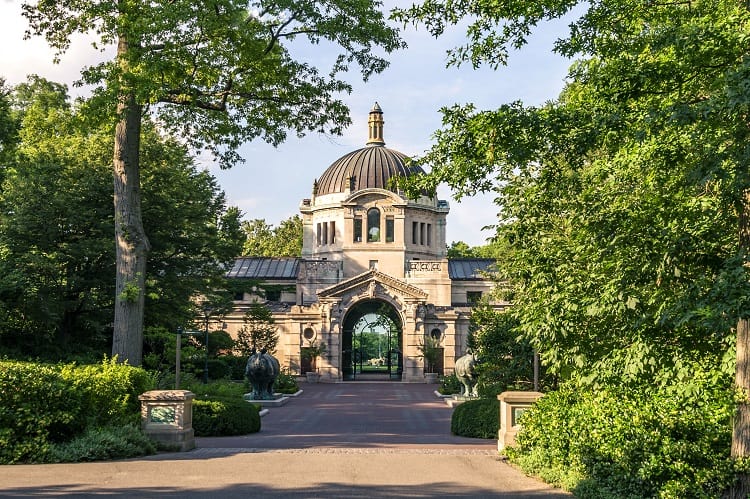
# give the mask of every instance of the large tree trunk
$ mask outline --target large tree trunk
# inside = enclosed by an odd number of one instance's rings
[[[147,256],[150,246],[142,224],[139,170],[139,154],[141,119],[141,106],[137,103],[133,92],[123,85],[117,107],[118,119],[115,131],[113,164],[114,170],[114,193],[116,260],[116,290],[112,354],[117,356],[119,362],[127,362],[131,365],[142,365],[143,335],[144,293]],[[121,35],[118,45],[118,56],[122,65],[128,46],[127,39]]]
[[[740,318],[737,325],[736,370],[735,383],[742,396],[735,413],[731,449],[731,457],[735,460],[750,457],[750,318]],[[740,249],[747,254],[750,250],[750,191],[746,191],[744,195],[739,218],[739,235]],[[747,499],[750,495],[750,475],[743,473],[738,476],[736,482],[724,497],[735,499]]]

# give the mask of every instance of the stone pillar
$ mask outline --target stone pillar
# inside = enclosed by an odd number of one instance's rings
[[[419,346],[424,339],[424,334],[421,320],[418,321],[417,312],[418,303],[408,303],[406,308],[405,321],[403,327],[404,340],[403,349],[403,357],[404,367],[402,376],[402,380],[406,382],[417,382],[424,383],[424,363],[420,356]]]
[[[195,394],[186,390],[153,390],[138,396],[141,403],[141,421],[143,432],[153,440],[176,448],[180,451],[187,451],[195,448],[194,431],[192,427],[192,402]]]
[[[539,392],[519,391],[506,391],[496,396],[500,402],[499,413],[500,424],[498,434],[498,451],[502,451],[507,446],[515,444],[515,437],[520,428],[518,421],[522,413],[533,405],[543,394]]]

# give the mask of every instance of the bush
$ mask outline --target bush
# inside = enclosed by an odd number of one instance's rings
[[[193,400],[193,427],[196,436],[220,436],[243,435],[260,431],[261,423],[258,405],[249,403],[241,399],[225,399]]]
[[[498,437],[499,419],[499,401],[496,399],[479,399],[467,401],[459,405],[454,409],[451,420],[451,432],[456,435],[475,438],[495,439]]]
[[[462,385],[458,378],[455,374],[451,374],[450,376],[442,376],[438,392],[443,395],[460,394]]]
[[[87,429],[84,433],[65,443],[51,445],[47,461],[55,463],[64,462],[80,462],[130,458],[156,453],[156,446],[138,427],[131,425],[126,426],[91,428]]]
[[[202,381],[193,378],[182,384],[184,390],[188,390],[194,393],[198,399],[221,399],[225,398],[229,399],[242,400],[245,393],[249,391],[247,384],[243,382],[236,382],[228,380],[222,380],[212,381],[207,384],[203,384]]]
[[[274,388],[275,391],[280,393],[287,394],[293,394],[300,390],[299,389],[296,378],[296,376],[292,375],[289,369],[282,369],[275,383]]]
[[[223,356],[222,358],[208,359],[208,370],[209,378],[213,380],[230,379],[232,374],[232,369],[224,359]]]
[[[601,387],[596,390],[566,384],[560,391],[549,393],[524,414],[521,421],[523,428],[517,437],[517,448],[508,450],[509,457],[525,471],[539,476],[546,481],[575,492],[577,497],[662,497],[697,498],[718,497],[732,480],[734,471],[729,455],[731,436],[731,419],[734,409],[730,382],[709,381],[698,373],[691,380],[657,390],[649,387],[629,388],[618,386]]]
[[[230,371],[229,378],[233,380],[244,380],[245,376],[245,370],[248,358],[246,357],[231,355],[230,355],[220,357],[228,366]]]
[[[86,426],[94,427],[127,424],[138,424],[140,420],[140,406],[139,395],[155,387],[155,378],[143,369],[117,363],[115,359],[105,359],[102,363],[93,365],[77,366],[73,364],[63,366],[61,372],[63,377],[73,389],[81,392],[83,417],[87,419]]]
[[[151,388],[153,381],[149,375],[141,369],[106,360],[101,364],[88,366],[39,364],[35,363],[7,361],[0,362],[0,463],[43,462],[47,459],[51,444],[66,441],[91,427],[132,423],[139,418],[140,408],[137,395]]]

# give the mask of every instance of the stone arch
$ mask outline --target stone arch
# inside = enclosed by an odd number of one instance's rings
[[[353,381],[364,379],[376,379],[400,381],[403,373],[403,340],[404,318],[399,307],[383,297],[369,297],[357,301],[347,308],[342,319],[341,364],[342,380]]]

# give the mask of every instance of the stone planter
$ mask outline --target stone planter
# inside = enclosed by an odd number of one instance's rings
[[[438,374],[436,373],[426,373],[424,374],[425,382],[428,384],[437,384],[438,382]]]
[[[317,372],[307,372],[306,374],[307,382],[310,383],[318,383],[320,380],[320,374]]]

